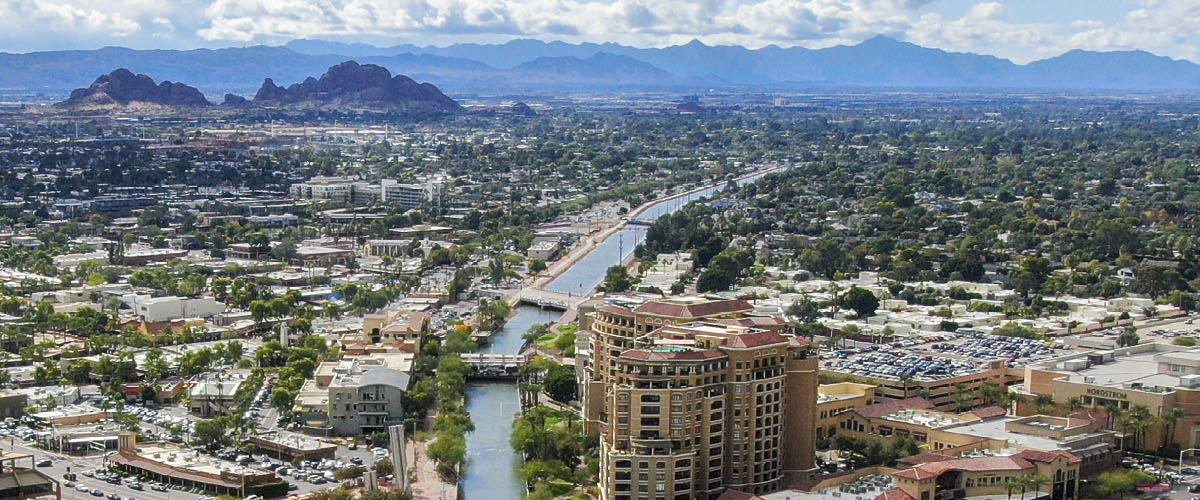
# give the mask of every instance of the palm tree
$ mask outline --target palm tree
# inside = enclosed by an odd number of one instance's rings
[[[1034,403],[1037,409],[1038,413],[1045,414],[1050,406],[1054,404],[1054,401],[1052,396],[1048,394],[1039,394],[1035,396]]]
[[[1160,418],[1165,424],[1165,430],[1163,437],[1162,447],[1166,448],[1170,440],[1174,433],[1177,424],[1183,413],[1181,409],[1177,407],[1172,407],[1172,408],[1164,412]]]
[[[1026,494],[1027,489],[1031,486],[1030,475],[1023,475],[1016,478],[1017,483],[1021,489],[1021,493],[1020,500],[1024,500],[1025,492]]]
[[[1014,490],[1020,486],[1020,482],[1016,478],[1010,477],[1005,477],[1002,481],[1001,486],[1004,487],[1007,493],[1007,500],[1011,500],[1012,494]]]
[[[1050,484],[1052,480],[1048,477],[1043,475],[1033,475],[1028,478],[1028,484],[1033,488],[1035,493],[1034,500],[1040,497],[1040,487]]]
[[[1072,413],[1082,408],[1083,406],[1081,399],[1078,397],[1070,397],[1066,402],[1068,413]]]
[[[1115,423],[1119,421],[1119,418],[1122,411],[1117,405],[1116,403],[1111,402],[1107,402],[1101,405],[1106,415],[1106,429],[1112,430]]]
[[[903,389],[903,399],[907,399],[909,390],[910,384],[913,378],[912,374],[906,373],[901,374],[898,380],[902,383]]]

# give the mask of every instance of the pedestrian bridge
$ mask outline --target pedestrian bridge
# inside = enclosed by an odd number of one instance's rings
[[[519,302],[535,305],[542,308],[562,310],[564,311],[577,308],[580,303],[590,297],[586,295],[578,295],[562,292],[547,290],[540,288],[525,288],[520,293],[518,298]]]
[[[514,379],[518,377],[520,370],[528,361],[527,357],[520,355],[472,353],[461,353],[459,358],[471,368],[471,372],[467,377],[472,378],[497,379]]]

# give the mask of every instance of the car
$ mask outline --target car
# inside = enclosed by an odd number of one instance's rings
[[[89,470],[86,470],[81,473],[86,477],[95,477],[95,473],[94,472]]]
[[[313,484],[319,485],[324,484],[328,481],[323,477],[318,476],[312,483]]]
[[[74,488],[76,484],[72,481],[68,481],[63,485],[66,486],[68,488]]]
[[[93,489],[89,492],[92,496],[103,497],[104,495],[102,491],[98,489]]]
[[[121,496],[116,493],[110,493],[107,497],[108,500],[122,500]]]
[[[143,485],[139,482],[134,481],[128,484],[127,486],[132,489],[137,490],[141,490],[143,489]]]
[[[164,485],[160,483],[152,483],[150,486],[151,490],[156,491],[164,492],[167,491],[167,487]]]
[[[1200,484],[1191,485],[1188,489],[1189,492],[1194,493],[1200,493]]]
[[[89,492],[90,488],[86,485],[81,483],[74,485],[75,490],[81,492]]]
[[[299,489],[298,485],[297,485],[294,483],[289,482],[288,485],[288,490],[291,491],[297,490]]]
[[[348,445],[348,449],[352,451],[356,450],[358,449],[358,445],[356,443],[352,443]]]
[[[1187,475],[1194,475],[1198,474],[1198,472],[1195,468],[1187,467],[1186,467],[1181,469],[1180,470],[1181,473]]]
[[[356,465],[362,465],[364,460],[360,457],[355,456],[357,457],[351,457],[350,462]]]
[[[37,467],[48,467],[52,465],[52,461],[49,459],[44,459],[37,461],[35,465]]]

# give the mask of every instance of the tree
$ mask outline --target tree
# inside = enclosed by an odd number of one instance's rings
[[[633,286],[626,268],[622,265],[613,265],[608,268],[603,282],[601,286],[604,291],[617,293],[628,291]]]
[[[547,269],[546,263],[544,260],[535,258],[530,260],[529,265],[529,271],[535,274],[539,273]]]
[[[1140,341],[1136,328],[1131,325],[1126,327],[1122,333],[1117,338],[1117,343],[1118,347],[1122,347],[1138,345]]]
[[[383,477],[394,473],[394,465],[390,458],[384,458],[384,459],[375,461],[373,467],[377,477]]]
[[[449,480],[457,480],[458,469],[465,460],[466,454],[465,437],[460,434],[443,432],[438,434],[437,438],[428,445],[427,452],[428,456],[438,464],[438,471],[445,478]]]
[[[569,402],[575,399],[577,388],[575,375],[573,367],[565,365],[557,364],[548,370],[544,378],[544,384],[546,392],[549,396],[557,401],[565,403]]]
[[[878,299],[869,291],[863,288],[856,286],[852,286],[843,296],[840,300],[841,305],[855,311],[857,318],[864,319],[872,315],[877,309],[879,305]]]
[[[793,302],[787,309],[787,314],[793,317],[802,324],[809,324],[814,322],[818,319],[820,312],[819,304],[805,295],[800,299]]]
[[[345,467],[335,470],[333,474],[336,481],[344,481],[360,477],[366,472],[366,468],[362,466],[351,466],[349,467]]]
[[[228,428],[228,424],[227,419],[223,418],[205,419],[196,421],[194,425],[194,429],[192,437],[195,444],[211,449],[218,448],[225,445],[231,441],[231,437],[227,434]]]
[[[1037,394],[1035,397],[1034,403],[1039,413],[1047,413],[1054,403],[1053,396],[1046,394]]]
[[[1138,293],[1143,293],[1154,299],[1166,295],[1175,290],[1184,289],[1186,285],[1179,272],[1174,269],[1156,265],[1147,265],[1139,269],[1136,274],[1136,278],[1130,285],[1130,289]]]

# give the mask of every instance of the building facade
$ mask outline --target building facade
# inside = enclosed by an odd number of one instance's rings
[[[726,488],[758,494],[774,491],[813,474],[817,389],[817,357],[807,340],[723,320],[742,318],[754,308],[744,301],[693,298],[651,301],[631,308],[612,305],[597,307],[586,322],[592,344],[583,374],[585,418],[601,436],[601,464],[600,485],[603,498],[611,500],[658,499],[717,499]]]

